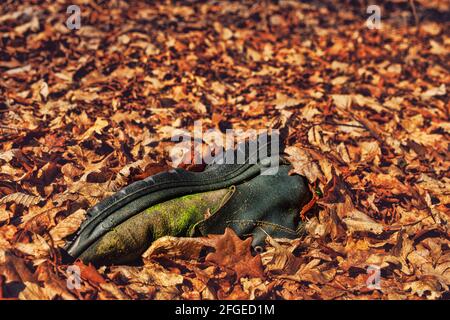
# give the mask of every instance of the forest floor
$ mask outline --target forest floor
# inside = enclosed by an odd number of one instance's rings
[[[61,1],[2,1],[0,8],[0,298],[51,299],[449,299],[450,272],[449,229],[450,216],[449,89],[450,18],[448,1],[404,1],[382,1],[381,29],[367,28],[366,21],[370,15],[364,6],[337,1],[297,2],[194,2],[190,5],[117,1],[71,1],[81,9],[80,29],[70,30],[65,21],[76,22]],[[306,176],[312,187],[322,190],[302,213],[307,234],[297,240],[271,239],[262,253],[251,253],[248,241],[242,241],[231,232],[206,238],[161,238],[144,254],[143,265],[94,268],[76,261],[75,267],[61,263],[62,248],[84,219],[87,209],[123,186],[171,167],[171,136],[180,130],[191,130],[195,120],[202,120],[203,129],[214,129],[222,134],[227,129],[284,129],[286,150],[295,172]],[[78,286],[76,270],[81,272]]]

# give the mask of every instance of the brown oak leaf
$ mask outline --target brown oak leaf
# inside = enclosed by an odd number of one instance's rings
[[[226,227],[225,233],[217,238],[215,246],[215,252],[209,253],[206,257],[206,261],[211,262],[229,269],[235,271],[237,278],[246,277],[251,277],[264,278],[263,268],[260,255],[252,256],[251,251],[251,247],[252,237],[248,238],[245,240],[241,240],[232,229]]]
[[[106,283],[106,281],[103,277],[92,264],[87,265],[83,264],[83,262],[79,260],[77,260],[74,264],[80,268],[81,276],[84,279],[95,285],[100,285]]]

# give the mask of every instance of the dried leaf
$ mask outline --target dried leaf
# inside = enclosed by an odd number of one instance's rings
[[[57,242],[72,234],[77,231],[81,224],[85,219],[86,211],[82,209],[78,209],[78,210],[59,222],[54,228],[50,230],[50,234],[53,240],[53,241]]]
[[[211,262],[235,271],[238,279],[246,276],[264,278],[263,268],[260,255],[252,256],[251,251],[251,244],[252,238],[249,238],[243,241],[236,235],[232,229],[226,228],[225,233],[216,240],[215,249],[216,249],[214,253],[209,253],[206,257],[206,261]]]
[[[314,183],[315,181],[319,179],[323,176],[318,166],[312,159],[308,152],[299,148],[295,147],[288,147],[285,151],[288,155],[288,160],[292,163],[294,172],[300,175],[307,177],[310,183]]]
[[[48,294],[46,289],[42,287],[35,283],[29,282],[24,282],[25,288],[19,295],[19,299],[24,300],[48,300],[51,298]]]
[[[86,265],[81,262],[81,261],[77,260],[74,264],[76,266],[80,268],[81,276],[84,279],[95,285],[100,285],[106,283],[106,281],[103,277],[92,264]]]
[[[202,250],[207,246],[213,246],[212,241],[202,238],[180,238],[168,236],[160,238],[153,242],[151,246],[143,253],[143,258],[148,259],[153,257],[164,256],[168,258],[198,259]]]
[[[27,207],[38,204],[42,199],[41,197],[25,194],[20,192],[16,192],[3,197],[0,200],[0,204],[9,203],[13,202],[13,203],[22,205],[26,207]]]

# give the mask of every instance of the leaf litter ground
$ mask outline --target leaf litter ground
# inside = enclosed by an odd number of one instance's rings
[[[81,30],[68,30],[66,8],[61,2],[7,1],[0,5],[0,298],[39,299],[449,299],[450,276],[449,223],[450,194],[449,151],[449,9],[447,1],[415,1],[414,11],[409,1],[384,2],[381,30],[366,28],[366,7],[348,2],[345,11],[340,1],[304,2],[202,2],[185,5],[178,4],[113,1],[102,4],[92,1],[81,1]],[[82,276],[79,288],[70,287],[72,267],[60,263],[60,249],[83,221],[88,208],[127,184],[170,168],[171,136],[182,129],[191,130],[195,120],[202,120],[204,129],[259,129],[280,128],[286,135],[286,151],[296,173],[307,176],[312,190],[319,190],[310,205],[299,213],[305,221],[305,235],[297,240],[270,239],[264,252],[252,254],[249,241],[240,240],[233,232],[201,238],[160,238],[144,253],[142,266],[93,267],[76,262]],[[370,267],[380,269],[380,288],[368,286]]]

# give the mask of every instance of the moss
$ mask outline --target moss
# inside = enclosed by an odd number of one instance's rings
[[[107,261],[110,263],[123,263],[138,258],[153,241],[160,237],[169,235],[174,236],[184,236],[188,235],[190,229],[198,222],[204,219],[205,214],[208,210],[211,214],[218,210],[231,195],[234,189],[222,189],[208,192],[193,194],[170,200],[153,206],[134,216],[117,226],[106,234],[91,247],[84,255],[89,256],[89,260],[96,261]]]

